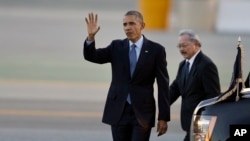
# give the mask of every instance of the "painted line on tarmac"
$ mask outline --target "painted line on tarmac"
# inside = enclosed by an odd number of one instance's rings
[[[37,110],[26,110],[8,109],[0,109],[0,115],[4,116],[30,116],[47,117],[64,117],[87,118],[101,118],[103,113],[104,112],[83,112],[65,111],[55,111]],[[179,118],[180,116],[176,114],[171,114],[171,120],[179,120]]]
[[[64,111],[54,111],[36,110],[24,110],[6,109],[0,109],[0,115],[17,116],[30,116],[53,117],[85,117],[94,118],[94,117],[98,118],[102,116],[102,112],[82,112]]]

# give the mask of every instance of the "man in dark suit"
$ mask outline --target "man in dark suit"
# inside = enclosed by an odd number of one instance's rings
[[[98,18],[98,14],[89,13],[88,17],[84,18],[87,24],[88,36],[84,43],[84,55],[85,59],[92,62],[101,64],[106,63],[111,63],[112,75],[112,79],[108,93],[104,110],[103,118],[103,122],[111,125],[112,135],[114,141],[148,141],[150,137],[152,127],[154,127],[155,122],[156,106],[154,96],[154,89],[153,85],[156,78],[158,89],[158,120],[157,129],[158,135],[164,134],[167,130],[167,123],[170,119],[169,87],[169,78],[167,70],[166,54],[165,49],[163,46],[148,39],[142,35],[142,31],[145,25],[142,15],[137,11],[128,11],[123,18],[123,27],[127,38],[120,40],[113,40],[107,47],[96,49],[95,44],[95,36],[100,28],[97,24]]]
[[[180,52],[185,60],[180,62],[177,75],[175,79],[170,86],[170,100],[172,105],[178,98],[180,96],[182,97],[181,106],[181,125],[183,129],[187,133],[185,137],[184,141],[189,141],[190,123],[191,125],[192,115],[194,110],[200,101],[220,95],[220,85],[217,67],[216,66],[209,57],[204,54],[201,50],[201,43],[198,35],[191,30],[185,29],[180,31],[179,36],[179,42],[178,47]]]

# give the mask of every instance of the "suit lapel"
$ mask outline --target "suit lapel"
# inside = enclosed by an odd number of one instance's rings
[[[180,80],[182,88],[185,88],[185,67],[184,69],[185,65],[185,60],[181,62],[180,67],[180,73],[181,73],[180,78],[181,82]]]
[[[141,68],[142,70],[143,65],[147,59],[145,59],[149,56],[147,55],[150,55],[150,48],[147,43],[147,40],[144,36],[144,40],[140,53],[136,66],[135,71],[134,69],[133,77],[136,76],[137,73],[140,72]]]
[[[188,81],[185,86],[186,90],[189,88],[190,88],[191,85],[195,74],[197,69],[197,65],[195,64],[193,64],[191,69],[189,73],[188,80]]]
[[[200,52],[196,57],[194,61],[190,71],[189,74],[188,82],[185,87],[185,90],[189,90],[187,89],[190,88],[193,80],[196,74],[198,65],[199,65],[202,54],[202,52]]]

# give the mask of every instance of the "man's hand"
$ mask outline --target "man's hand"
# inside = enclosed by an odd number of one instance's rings
[[[159,136],[160,136],[166,133],[168,128],[168,126],[167,122],[163,120],[159,120],[157,126],[158,137]]]
[[[85,19],[87,25],[88,35],[88,39],[86,40],[93,41],[96,33],[100,30],[100,26],[97,25],[98,20],[98,16],[97,14],[93,14],[92,12],[88,14],[88,19],[86,16]]]

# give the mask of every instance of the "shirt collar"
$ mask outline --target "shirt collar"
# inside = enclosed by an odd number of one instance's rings
[[[131,47],[132,44],[135,44],[140,50],[142,48],[143,42],[143,36],[141,36],[139,40],[137,42],[133,43],[133,42],[129,40],[129,46]]]
[[[194,55],[188,60],[187,58],[186,61],[188,61],[190,63],[190,67],[189,65],[190,69],[196,57],[199,53],[201,50],[198,51],[194,54],[196,55]]]

